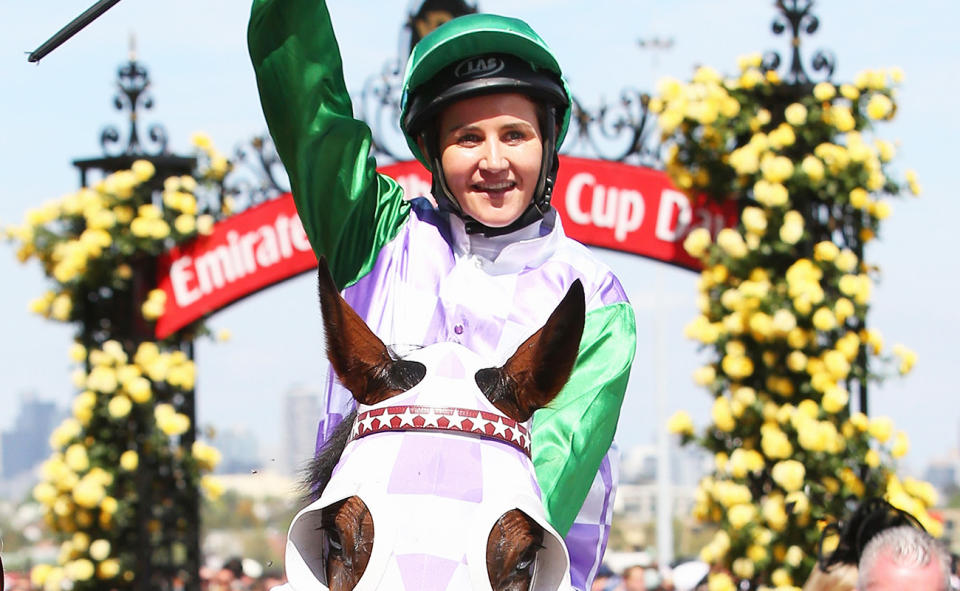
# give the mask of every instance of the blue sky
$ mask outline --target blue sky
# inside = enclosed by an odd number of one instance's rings
[[[27,209],[77,188],[78,178],[70,160],[101,155],[98,140],[103,125],[125,123],[111,105],[116,68],[126,59],[130,34],[136,35],[138,56],[150,71],[155,108],[143,114],[143,124],[165,124],[174,152],[188,152],[191,132],[206,131],[225,152],[265,130],[244,42],[248,3],[226,0],[148,2],[125,0],[38,65],[28,64],[25,55],[89,5],[87,0],[0,3],[0,173],[0,224],[19,222]],[[924,190],[922,198],[898,200],[878,242],[868,247],[867,258],[883,267],[870,323],[882,331],[890,345],[899,341],[919,352],[915,373],[871,389],[871,412],[889,415],[910,435],[913,447],[906,463],[916,469],[958,443],[960,428],[955,343],[960,333],[960,313],[955,302],[959,286],[953,225],[960,217],[956,189],[955,140],[960,134],[957,106],[960,49],[953,26],[960,12],[953,4],[929,1],[849,0],[815,7],[821,30],[803,44],[806,57],[819,47],[833,51],[839,63],[834,80],[850,80],[860,69],[899,66],[906,72],[896,121],[879,129],[881,137],[900,142],[897,169],[916,168]],[[786,40],[771,34],[772,1],[480,0],[481,9],[525,18],[552,45],[578,99],[588,106],[617,98],[622,88],[652,89],[659,76],[689,77],[696,63],[733,73],[738,55],[771,49],[786,52]],[[292,384],[319,385],[322,375],[321,331],[312,277],[304,276],[245,301],[212,318],[213,327],[230,329],[235,337],[228,344],[199,344],[199,422],[220,427],[245,426],[256,432],[265,446],[280,439],[280,398]],[[652,441],[656,430],[655,371],[660,368],[669,395],[665,410],[688,409],[699,425],[707,422],[710,400],[689,378],[699,361],[695,345],[682,337],[683,326],[695,313],[695,275],[618,253],[600,252],[620,276],[637,310],[639,349],[618,435],[621,448]],[[71,398],[67,352],[72,329],[29,315],[26,303],[46,289],[38,265],[19,265],[9,245],[0,246],[0,430],[10,427],[18,397],[27,391],[65,403]],[[348,87],[358,89],[396,53],[406,2],[378,0],[331,0],[330,6],[344,58]],[[637,38],[673,38],[673,48],[654,55],[638,47]],[[658,364],[653,357],[658,321],[666,353]]]

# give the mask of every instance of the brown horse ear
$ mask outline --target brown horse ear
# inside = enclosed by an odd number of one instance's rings
[[[495,406],[509,417],[519,421],[527,421],[534,411],[545,406],[555,398],[567,381],[576,361],[585,320],[585,304],[584,291],[580,281],[576,280],[541,329],[527,339],[501,368],[489,368],[478,371],[474,378],[482,392]]]
[[[416,385],[425,375],[425,366],[417,362],[394,359],[385,345],[341,296],[332,277],[325,257],[321,257],[318,266],[318,290],[325,331],[327,356],[340,382],[350,391],[359,404],[372,405],[387,399]]]

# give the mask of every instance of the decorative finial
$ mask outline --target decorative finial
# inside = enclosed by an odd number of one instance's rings
[[[128,53],[129,61],[132,62],[136,61],[136,40],[135,33],[131,31],[129,38],[129,49]]]

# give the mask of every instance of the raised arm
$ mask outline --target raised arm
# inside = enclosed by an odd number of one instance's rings
[[[562,535],[566,535],[587,495],[599,467],[613,440],[636,346],[635,322],[633,310],[628,302],[620,302],[591,311],[587,315],[576,364],[567,385],[548,407],[538,410],[533,416],[533,460],[550,522]]]
[[[337,285],[341,289],[355,282],[372,268],[380,248],[396,234],[410,209],[402,197],[402,189],[390,178],[377,174],[375,159],[370,155],[371,133],[364,123],[353,118],[351,102],[343,78],[341,56],[324,0],[254,0],[248,30],[248,46],[256,75],[263,112],[278,152],[288,174],[297,208],[315,253],[327,257]]]

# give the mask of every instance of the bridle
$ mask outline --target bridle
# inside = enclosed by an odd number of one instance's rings
[[[392,431],[423,431],[450,432],[468,435],[477,435],[498,440],[512,446],[531,458],[530,438],[528,428],[517,421],[496,413],[467,408],[422,406],[414,405],[398,405],[371,409],[358,412],[351,430],[350,441],[356,440],[371,434]]]

